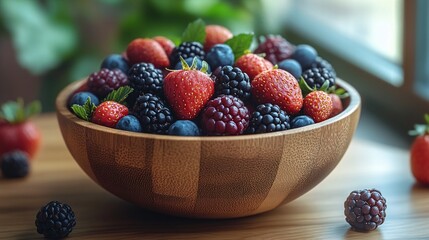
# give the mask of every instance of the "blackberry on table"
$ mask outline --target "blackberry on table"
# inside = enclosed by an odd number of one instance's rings
[[[152,93],[159,96],[162,96],[163,90],[163,75],[161,70],[154,67],[154,65],[150,63],[145,63],[144,62],[135,64],[130,68],[128,72],[129,86],[133,88],[134,90],[130,97],[134,100],[140,95],[147,93]]]
[[[88,78],[87,82],[89,91],[95,94],[97,97],[102,98],[106,97],[110,92],[122,86],[128,85],[128,79],[127,75],[120,70],[116,69],[111,70],[106,68],[104,68],[96,72],[92,73]]]
[[[180,60],[180,55],[184,59],[196,57],[201,58],[199,59],[204,60],[205,56],[205,54],[202,43],[196,42],[183,42],[178,46],[173,49],[173,51],[170,56],[170,65],[174,67]]]
[[[137,117],[141,123],[142,131],[148,133],[167,134],[169,126],[173,123],[174,120],[172,112],[167,106],[165,102],[160,98],[150,93],[147,93],[138,97],[135,103],[132,111],[133,115]]]
[[[265,104],[261,104],[256,107],[252,114],[250,121],[249,126],[246,132],[247,134],[263,133],[279,131],[290,129],[290,118],[288,114],[282,110],[281,110],[279,106],[274,104],[268,103]]]
[[[20,150],[16,150],[11,152],[6,153],[1,156],[0,163],[2,174],[4,177],[9,178],[19,178],[24,177],[28,175],[30,166],[29,165],[29,159],[28,154]]]
[[[75,214],[69,205],[55,201],[51,201],[39,210],[36,216],[35,224],[37,228],[37,232],[44,235],[47,239],[56,239],[63,238],[69,235],[72,230],[76,224]]]
[[[247,73],[242,72],[241,68],[229,66],[223,66],[222,68],[218,68],[214,74],[216,75],[215,82],[215,96],[226,95],[231,95],[239,98],[243,101],[249,100],[251,92],[251,87],[250,80]]]
[[[386,203],[386,199],[382,196],[381,192],[375,189],[365,189],[360,191],[356,190],[351,192],[344,203],[344,213],[346,217],[345,219],[355,230],[362,231],[369,231],[374,230],[380,225],[384,223],[386,215],[385,211],[387,207]]]
[[[335,78],[332,74],[328,69],[323,67],[319,68],[320,67],[313,67],[315,68],[310,68],[306,70],[302,73],[302,76],[304,80],[308,85],[311,88],[315,88],[320,89],[322,85],[323,85],[325,81],[329,81],[329,87],[331,87],[335,85]]]

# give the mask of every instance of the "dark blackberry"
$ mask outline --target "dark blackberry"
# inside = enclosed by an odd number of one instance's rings
[[[20,150],[16,150],[11,152],[6,153],[2,156],[0,160],[2,173],[4,177],[9,178],[19,178],[27,176],[29,172],[29,163],[28,154]]]
[[[204,134],[209,135],[237,135],[242,134],[247,127],[249,123],[249,111],[242,101],[238,98],[230,95],[225,95],[214,98],[207,103],[205,108],[202,113],[201,119],[202,127]]]
[[[215,96],[226,95],[231,95],[239,98],[243,101],[247,101],[250,97],[251,87],[250,80],[247,74],[241,71],[241,69],[237,67],[228,66],[224,66],[221,68],[217,68],[214,74],[216,75],[215,82]]]
[[[173,123],[174,119],[171,111],[162,99],[156,96],[151,93],[146,93],[146,94],[139,96],[136,101],[133,108],[133,114],[139,119],[142,128],[142,132],[151,133],[163,134],[167,134],[169,126]]]
[[[387,207],[386,200],[378,190],[374,189],[365,189],[358,191],[356,190],[351,192],[344,203],[344,213],[346,217],[345,219],[355,230],[362,231],[367,231],[374,230],[385,221],[386,213],[385,211]]]
[[[295,50],[295,46],[279,35],[269,35],[265,37],[265,41],[258,45],[254,52],[257,53],[264,53],[267,60],[274,64],[276,64],[290,57],[294,51]]]
[[[51,201],[39,210],[36,216],[35,224],[37,228],[37,232],[44,235],[47,239],[56,239],[63,238],[69,235],[76,223],[75,215],[73,211],[69,205],[55,201]]]
[[[173,67],[180,61],[180,57],[181,55],[184,59],[196,57],[201,58],[199,59],[204,60],[205,56],[205,53],[203,49],[203,45],[201,43],[197,42],[183,42],[178,46],[174,48],[170,56],[170,63]]]
[[[317,56],[315,60],[310,66],[310,68],[316,68],[314,67],[321,68],[325,68],[329,71],[330,71],[333,77],[336,78],[336,72],[332,65],[326,60],[319,56]]]
[[[154,65],[150,63],[142,63],[144,62],[135,64],[130,68],[128,72],[129,86],[133,88],[134,90],[130,95],[126,101],[131,104],[129,105],[133,105],[138,96],[142,95],[145,93],[152,93],[159,96],[163,96],[163,75],[161,70],[154,67]]]
[[[321,67],[323,68],[313,67],[315,68],[310,68],[306,70],[301,74],[303,78],[310,88],[315,88],[320,89],[322,85],[323,85],[325,81],[329,81],[329,87],[331,87],[335,85],[335,78],[330,71],[326,68]]]
[[[290,129],[290,117],[277,105],[269,103],[264,104],[259,104],[253,112],[251,117],[249,126],[246,132],[250,134],[263,133],[279,131]]]
[[[99,71],[92,73],[88,78],[87,82],[89,91],[95,94],[99,99],[106,97],[108,93],[109,93],[113,90],[117,89],[122,86],[128,85],[128,79],[127,75],[118,69],[109,70],[109,69],[104,68]]]

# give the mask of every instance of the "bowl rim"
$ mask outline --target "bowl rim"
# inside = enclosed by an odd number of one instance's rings
[[[257,138],[265,138],[289,135],[295,134],[301,132],[305,132],[326,126],[339,121],[350,115],[360,108],[361,98],[356,89],[348,83],[341,79],[337,78],[335,84],[344,89],[349,95],[350,101],[347,107],[339,114],[324,121],[303,127],[281,131],[268,133],[250,134],[231,136],[186,136],[166,135],[136,132],[126,131],[107,127],[83,120],[74,115],[69,109],[67,104],[71,94],[77,90],[87,79],[82,79],[74,82],[63,88],[57,96],[55,104],[57,113],[69,121],[73,122],[83,127],[98,131],[109,133],[120,136],[152,139],[153,140],[187,141],[239,141]]]

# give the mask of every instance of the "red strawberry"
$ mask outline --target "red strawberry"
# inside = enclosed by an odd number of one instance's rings
[[[240,68],[243,72],[247,73],[251,81],[260,73],[264,71],[269,70],[273,68],[273,64],[267,60],[262,57],[252,53],[248,53],[238,58],[235,63],[236,67]]]
[[[91,121],[97,124],[109,127],[115,127],[116,123],[123,117],[127,115],[129,111],[127,107],[119,103],[112,101],[105,101],[100,104],[100,105],[96,107],[95,111],[93,113]]]
[[[170,72],[164,79],[164,94],[167,101],[170,105],[175,114],[177,119],[186,119],[190,120],[195,118],[212,96],[214,93],[214,81],[205,72],[206,68],[203,66],[207,64],[204,62],[201,71],[196,69],[196,60],[190,68],[183,58],[181,58],[183,69]]]
[[[313,91],[306,95],[305,99],[304,97],[303,108],[304,114],[305,114],[311,117],[316,123],[319,122],[323,121],[329,118],[331,114],[333,107],[332,99],[331,98],[326,92],[322,91]]]
[[[156,41],[152,39],[144,38],[139,38],[132,41],[128,46],[126,50],[127,57],[130,63],[133,64],[142,62],[151,63],[157,68],[161,68],[168,67],[170,64],[169,59],[163,47]]]
[[[425,185],[429,185],[429,114],[425,114],[425,118],[426,124],[419,124],[415,125],[415,130],[410,131],[409,134],[413,136],[418,136],[414,140],[411,146],[410,153],[410,158],[411,170],[413,175],[417,181]]]
[[[259,74],[255,77],[251,83],[252,94],[256,101],[261,104],[265,103],[269,103],[278,105],[283,110],[287,112],[288,114],[293,115],[297,114],[301,109],[303,103],[303,99],[301,89],[297,81],[291,74],[286,71],[279,69],[272,69],[263,72]]]
[[[206,25],[205,29],[206,35],[204,46],[204,50],[207,52],[212,47],[216,44],[224,43],[225,42],[229,39],[233,37],[233,34],[226,28],[222,26],[218,25]]]
[[[341,99],[337,94],[332,93],[328,95],[330,96],[332,101],[333,107],[330,117],[336,116],[337,115],[343,111],[343,105]]]
[[[163,36],[156,36],[152,38],[154,40],[160,44],[166,53],[168,57],[169,56],[173,50],[175,46],[175,44],[169,39]]]
[[[41,134],[38,127],[33,122],[28,119],[31,117],[39,113],[41,107],[39,102],[35,101],[24,107],[23,101],[19,99],[17,102],[13,101],[5,103],[0,109],[0,156],[8,152],[16,150],[20,150],[26,152],[29,156],[32,160],[39,148],[41,138]]]

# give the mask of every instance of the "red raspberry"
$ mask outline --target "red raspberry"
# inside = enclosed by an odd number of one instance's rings
[[[211,100],[207,103],[205,108],[202,113],[202,127],[204,134],[209,135],[237,135],[242,134],[247,127],[249,123],[250,116],[249,111],[242,101],[238,98],[230,95],[223,95]]]
[[[290,57],[294,51],[295,47],[295,46],[290,43],[280,35],[270,35],[266,36],[265,41],[260,44],[254,52],[255,53],[264,53],[265,55],[265,59],[266,59],[272,63],[275,64]]]
[[[92,73],[88,78],[87,83],[89,91],[93,93],[99,97],[99,98],[103,98],[107,96],[107,94],[114,90],[115,90],[122,86],[128,85],[128,78],[125,73],[118,69],[111,70],[103,68],[100,71]]]

